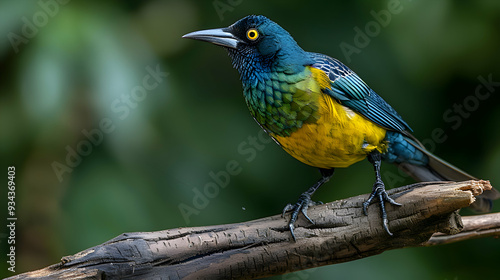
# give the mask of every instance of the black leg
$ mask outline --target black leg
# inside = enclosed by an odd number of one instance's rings
[[[301,212],[307,220],[314,224],[314,222],[309,218],[307,214],[307,210],[309,206],[318,204],[311,200],[311,197],[318,188],[325,183],[332,177],[334,173],[334,169],[323,169],[319,168],[322,178],[319,180],[311,187],[305,192],[301,194],[296,204],[292,205],[293,204],[287,204],[283,210],[283,217],[287,211],[292,211],[291,217],[288,225],[292,236],[295,241],[296,239],[294,233],[294,224],[298,217],[299,212]]]
[[[367,208],[371,202],[374,198],[378,198],[381,211],[381,215],[383,222],[384,228],[389,235],[393,234],[389,231],[388,224],[387,214],[385,208],[385,202],[389,202],[389,203],[394,205],[401,206],[401,204],[397,203],[393,199],[389,197],[385,189],[385,186],[381,178],[380,170],[381,162],[381,156],[378,151],[374,151],[368,155],[369,162],[373,164],[375,170],[376,178],[372,191],[369,197],[363,204],[363,211],[366,216],[367,214]]]

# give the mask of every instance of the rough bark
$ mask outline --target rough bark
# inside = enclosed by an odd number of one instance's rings
[[[424,246],[432,246],[452,243],[466,240],[473,239],[489,237],[493,237],[500,238],[500,213],[492,213],[490,214],[481,215],[475,216],[468,216],[462,217],[463,227],[461,232],[453,235],[449,235],[445,234],[439,232],[434,234],[428,241],[422,244]]]
[[[362,212],[362,204],[367,194],[312,207],[307,212],[316,224],[311,224],[301,216],[298,221],[296,231],[297,241],[293,242],[287,227],[288,217],[273,216],[242,223],[202,227],[182,228],[153,232],[126,233],[100,245],[61,259],[60,263],[35,271],[15,276],[8,279],[203,279],[258,278],[326,265],[350,261],[378,254],[390,249],[418,246],[428,246],[459,241],[471,238],[500,235],[499,213],[488,215],[467,217],[462,221],[457,210],[472,204],[475,196],[491,188],[488,181],[467,181],[458,183],[442,182],[411,185],[391,190],[392,197],[404,206],[387,205],[390,230],[395,234],[390,237],[383,229],[378,205],[371,205],[367,217]]]

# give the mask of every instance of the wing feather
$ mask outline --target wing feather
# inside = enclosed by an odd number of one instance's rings
[[[310,53],[314,63],[312,66],[325,72],[331,80],[331,88],[323,91],[337,100],[343,105],[353,110],[379,125],[387,129],[401,132],[407,130],[412,130],[402,118],[390,105],[377,94],[353,71],[339,61],[335,59],[322,54],[314,53]]]

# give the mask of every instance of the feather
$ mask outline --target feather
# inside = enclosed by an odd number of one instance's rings
[[[402,132],[411,129],[398,113],[384,100],[363,81],[359,76],[346,66],[339,61],[326,55],[315,53],[309,53],[314,61],[313,67],[324,71],[330,79],[332,87],[323,89],[324,92],[337,100],[343,105],[353,110],[382,127],[386,129]]]
[[[417,181],[454,181],[479,180],[473,176],[472,176],[438,157],[426,150],[424,146],[413,136],[409,133],[405,133],[405,140],[428,157],[428,164],[423,166],[409,163],[408,162],[398,163],[398,167],[404,171]],[[494,188],[476,197],[476,201],[469,207],[476,212],[489,212],[492,207],[492,201],[500,198],[500,192]]]

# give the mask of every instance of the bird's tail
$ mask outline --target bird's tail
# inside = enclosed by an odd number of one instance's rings
[[[414,137],[409,133],[404,135],[396,132],[388,132],[386,138],[389,142],[389,150],[384,156],[384,160],[394,163],[406,173],[416,180],[421,182],[430,181],[453,181],[476,180],[478,179],[459,169],[443,160],[426,150],[424,146]],[[476,197],[476,201],[469,207],[478,212],[487,212],[491,210],[493,204],[493,200],[500,198],[500,192],[494,188]]]

